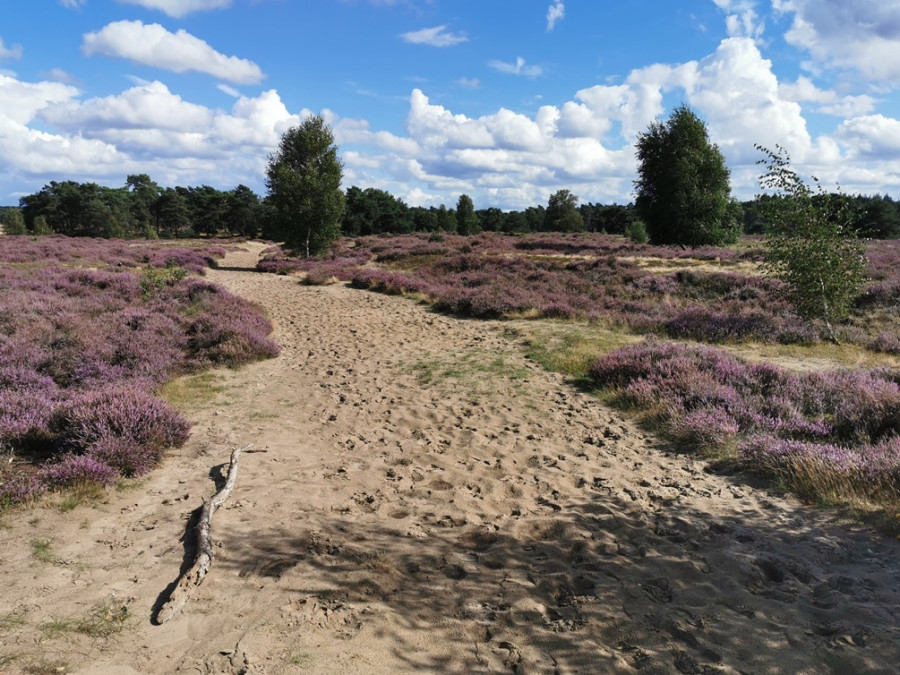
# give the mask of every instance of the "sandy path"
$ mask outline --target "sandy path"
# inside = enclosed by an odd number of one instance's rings
[[[434,314],[407,300],[335,287],[302,287],[289,278],[240,270],[254,264],[259,247],[252,244],[209,278],[264,306],[277,326],[274,337],[284,348],[281,357],[237,371],[216,372],[223,388],[213,400],[189,411],[195,425],[192,440],[136,488],[111,494],[106,503],[63,513],[45,506],[4,522],[1,561],[5,581],[0,608],[0,672],[16,673],[40,664],[80,673],[382,673],[415,672],[480,673],[893,673],[900,658],[900,542],[830,524],[824,515],[725,477],[705,473],[701,462],[667,452],[664,445],[612,411],[525,360],[508,323],[457,320]],[[217,555],[209,577],[181,613],[164,626],[151,625],[152,610],[188,555],[182,540],[190,516],[216,489],[214,480],[233,447],[249,442],[260,452],[244,454],[235,492],[213,521]],[[101,600],[129,604],[127,630],[107,639],[48,629],[48,621],[84,617]],[[50,541],[50,555],[39,561],[31,550],[34,540]]]

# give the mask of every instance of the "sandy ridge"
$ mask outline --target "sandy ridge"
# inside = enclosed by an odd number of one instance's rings
[[[333,673],[451,672],[672,673],[894,673],[900,649],[900,542],[831,524],[826,516],[723,476],[710,475],[695,459],[674,454],[623,417],[524,359],[512,323],[454,320],[405,300],[333,286],[304,288],[291,278],[250,272],[261,247],[251,243],[208,274],[211,280],[261,304],[273,319],[282,356],[238,371],[217,372],[223,391],[192,411],[193,439],[135,490],[111,494],[108,503],[63,514],[44,508],[6,525],[0,559],[6,581],[0,618],[19,612],[23,625],[0,630],[0,672],[19,672],[28,659],[67,662],[68,672]],[[249,443],[262,452],[244,455],[235,492],[215,518],[216,559],[204,584],[177,618],[160,627],[150,624],[153,609],[190,554],[181,542],[192,513],[216,490],[215,479],[233,447]],[[131,628],[106,641],[71,633],[51,638],[38,625],[55,617],[83,616],[98,600],[127,602]],[[29,547],[36,537],[52,541],[53,561],[37,563]]]

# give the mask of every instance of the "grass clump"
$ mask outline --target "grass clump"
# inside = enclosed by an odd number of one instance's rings
[[[36,538],[31,541],[31,547],[32,557],[43,563],[51,563],[57,559],[52,552],[52,542],[48,539]]]

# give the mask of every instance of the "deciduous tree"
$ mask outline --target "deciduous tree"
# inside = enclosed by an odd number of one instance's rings
[[[456,227],[458,234],[465,235],[472,235],[480,232],[480,223],[474,209],[474,205],[471,197],[466,194],[463,194],[459,197],[456,209]]]
[[[320,116],[312,116],[305,119],[299,126],[290,128],[283,134],[277,152],[270,156],[267,169],[266,182],[270,201],[286,246],[308,257],[324,252],[341,233],[340,225],[345,206],[344,195],[341,190],[342,168],[332,131]]]
[[[578,209],[578,197],[566,189],[562,189],[550,196],[545,215],[544,229],[548,231],[563,232],[575,232],[584,230],[584,221]]]
[[[864,247],[851,226],[854,217],[847,200],[842,194],[829,194],[809,188],[790,165],[790,158],[783,148],[777,146],[775,151],[755,146],[767,156],[759,162],[766,167],[766,173],[759,178],[762,188],[773,190],[777,198],[766,201],[769,229],[766,244],[765,262],[770,271],[787,284],[789,297],[799,314],[807,318],[823,320],[831,341],[838,342],[833,325],[847,317],[853,300],[859,293],[867,266]]]
[[[710,142],[705,124],[686,105],[677,107],[666,122],[653,121],[647,132],[640,134],[637,140],[638,178],[635,182],[637,215],[644,221],[652,244],[676,244],[689,246],[720,245],[736,241],[740,233],[736,203],[730,199],[730,173],[717,146]]]

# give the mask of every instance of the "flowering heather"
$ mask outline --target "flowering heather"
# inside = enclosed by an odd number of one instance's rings
[[[214,266],[216,260],[225,254],[226,248],[220,244],[209,243],[193,246],[155,242],[91,238],[71,238],[60,235],[42,237],[0,237],[0,260],[4,263],[33,263],[44,264],[59,263],[95,267],[103,265],[114,267],[136,267],[147,266],[164,267],[170,263],[201,275],[207,267]]]
[[[20,473],[7,476],[0,475],[0,508],[22,503],[38,498],[46,492],[47,486],[37,475],[30,473]]]
[[[59,446],[83,452],[101,440],[109,438],[128,440],[157,452],[168,447],[180,447],[188,439],[190,426],[185,418],[167,403],[141,390],[119,386],[77,394],[59,405],[49,422],[49,428]]]
[[[178,412],[151,394],[172,377],[218,364],[233,366],[277,354],[278,347],[267,338],[273,327],[258,308],[202,280],[184,275],[188,271],[199,271],[225,252],[221,246],[189,246],[88,239],[0,237],[0,445],[20,453],[54,457],[68,451],[124,475],[139,475],[155,465],[165,447],[182,445],[188,436],[188,423]],[[52,464],[30,480],[5,475],[0,486],[0,502],[9,503],[34,492],[32,481],[53,480]]]
[[[291,256],[278,246],[271,247],[265,251],[257,265],[257,269],[262,272],[281,274],[290,274],[296,272],[310,272],[316,270],[322,266],[328,266],[334,270],[334,274],[343,279],[349,278],[349,272],[358,266],[366,263],[372,256],[371,252],[363,248],[350,246],[348,240],[340,239],[332,246],[328,254],[319,258],[312,258],[308,259]]]
[[[132,477],[142,475],[154,467],[160,458],[160,449],[142,445],[133,439],[125,437],[103,436],[90,444],[87,448],[86,455],[112,468],[125,477]]]
[[[650,258],[664,260],[757,261],[762,253],[753,246],[743,251],[713,248],[687,250],[639,245],[619,237],[591,234],[513,236],[491,232],[469,237],[445,233],[436,238],[423,234],[360,237],[351,243],[344,239],[325,259],[293,260],[273,250],[259,268],[271,271],[305,270],[311,283],[324,283],[333,278],[351,281],[355,287],[390,293],[417,293],[427,296],[438,309],[457,314],[484,317],[524,316],[590,319],[637,332],[651,332],[715,343],[753,340],[762,342],[809,343],[821,339],[815,326],[801,320],[782,296],[780,282],[755,275],[685,269],[663,273],[644,270],[635,260]]]
[[[58,462],[43,468],[38,475],[42,482],[49,488],[68,488],[85,484],[98,484],[106,486],[112,483],[118,474],[115,469],[92,457],[77,455],[68,455]]]
[[[829,494],[836,493],[834,486],[851,480],[854,495],[882,496],[885,486],[898,484],[900,476],[900,375],[884,370],[864,372],[841,371],[795,374],[767,364],[749,364],[715,347],[670,343],[651,338],[642,343],[620,349],[599,359],[589,371],[596,386],[611,391],[624,404],[653,411],[665,430],[676,439],[705,448],[725,448],[737,443],[741,458],[753,467],[783,475],[802,475],[808,480],[814,467],[819,484],[828,479]]]

